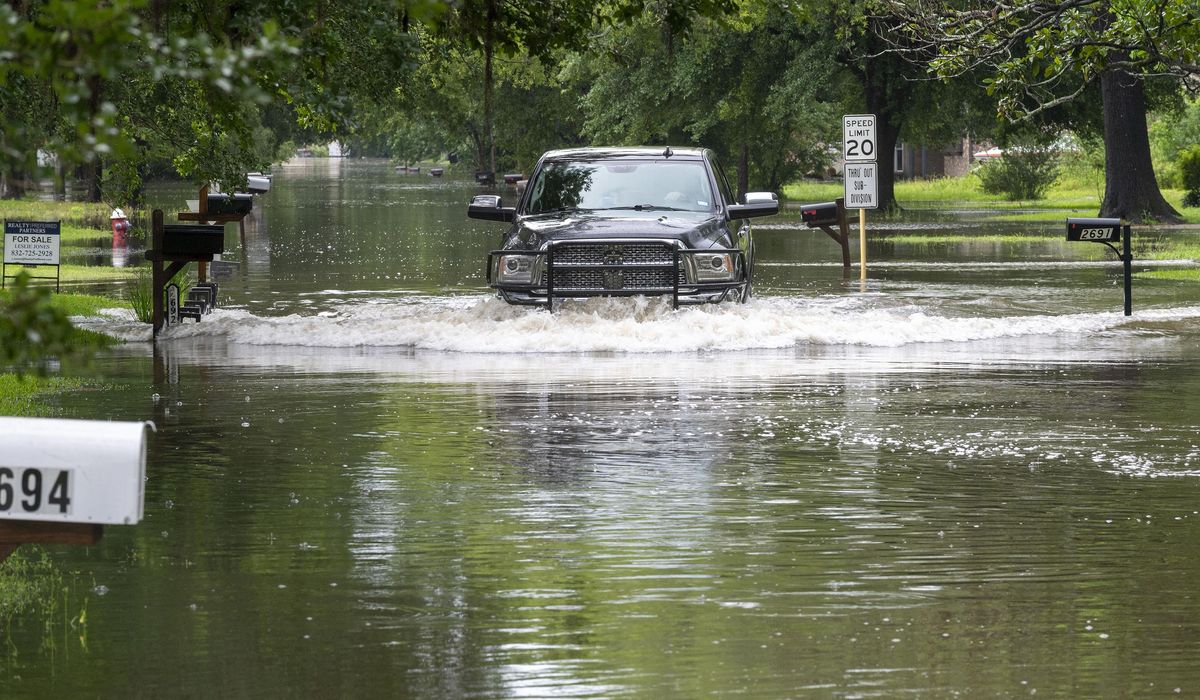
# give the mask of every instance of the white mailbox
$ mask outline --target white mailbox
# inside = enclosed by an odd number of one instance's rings
[[[153,423],[0,417],[0,519],[101,524],[136,524],[143,516],[147,432],[154,429]]]

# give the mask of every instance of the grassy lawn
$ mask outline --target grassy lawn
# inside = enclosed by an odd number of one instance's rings
[[[997,211],[990,219],[1005,221],[1059,221],[1069,215],[1096,215],[1103,195],[1103,181],[1090,174],[1068,171],[1049,189],[1042,200],[1008,201],[1001,196],[983,192],[978,177],[969,175],[963,177],[897,181],[895,189],[901,208],[918,209],[961,209],[965,206]],[[844,195],[841,181],[803,181],[784,186],[783,193],[789,200],[803,202],[829,201]],[[1182,206],[1184,190],[1163,190],[1164,197],[1192,224],[1200,224],[1200,208],[1186,208]]]
[[[111,231],[109,218],[111,211],[106,204],[32,199],[0,200],[0,218],[16,220],[45,221],[63,221],[64,237],[69,224],[72,228],[102,231]]]
[[[83,386],[83,381],[58,377],[41,377],[29,374],[20,376],[10,373],[0,373],[0,415],[7,416],[42,417],[52,417],[59,412],[44,400],[53,397],[64,391],[77,389]]]

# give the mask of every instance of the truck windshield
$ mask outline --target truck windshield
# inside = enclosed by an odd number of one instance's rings
[[[555,162],[544,165],[532,184],[526,214],[539,214],[576,209],[597,210],[617,209],[712,212],[715,205],[704,164],[697,161],[645,161],[613,160],[609,161]]]

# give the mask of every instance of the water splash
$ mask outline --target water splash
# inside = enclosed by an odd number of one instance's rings
[[[870,297],[768,298],[746,303],[673,309],[665,298],[588,299],[566,304],[552,314],[540,309],[511,306],[493,298],[460,296],[456,297],[406,297],[368,302],[350,301],[320,313],[262,317],[240,309],[219,309],[199,323],[187,323],[165,330],[160,339],[222,337],[236,345],[332,348],[410,348],[468,353],[569,353],[588,352],[655,353],[789,348],[801,345],[891,347],[922,343],[958,343],[990,339],[1099,333],[1130,324],[1179,321],[1200,317],[1200,306],[1140,311],[1132,320],[1117,313],[1085,313],[1054,315],[956,316],[912,300],[886,300]],[[149,340],[148,330],[125,315],[85,320],[83,326],[129,341]]]

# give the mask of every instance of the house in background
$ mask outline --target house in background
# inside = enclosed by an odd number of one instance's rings
[[[944,147],[932,147],[921,144],[913,144],[898,142],[894,151],[894,172],[897,179],[926,179],[942,177],[960,177],[966,175],[976,163],[987,158],[999,155],[999,150],[991,147],[991,143],[987,141],[977,141],[966,135],[956,142]],[[838,158],[829,174],[840,177],[843,172],[844,161]]]
[[[974,141],[969,135],[945,147],[940,148],[902,142],[897,143],[894,156],[894,169],[897,179],[952,177],[960,177],[967,174],[971,168],[979,159],[978,154],[988,149],[992,145],[988,142]]]

